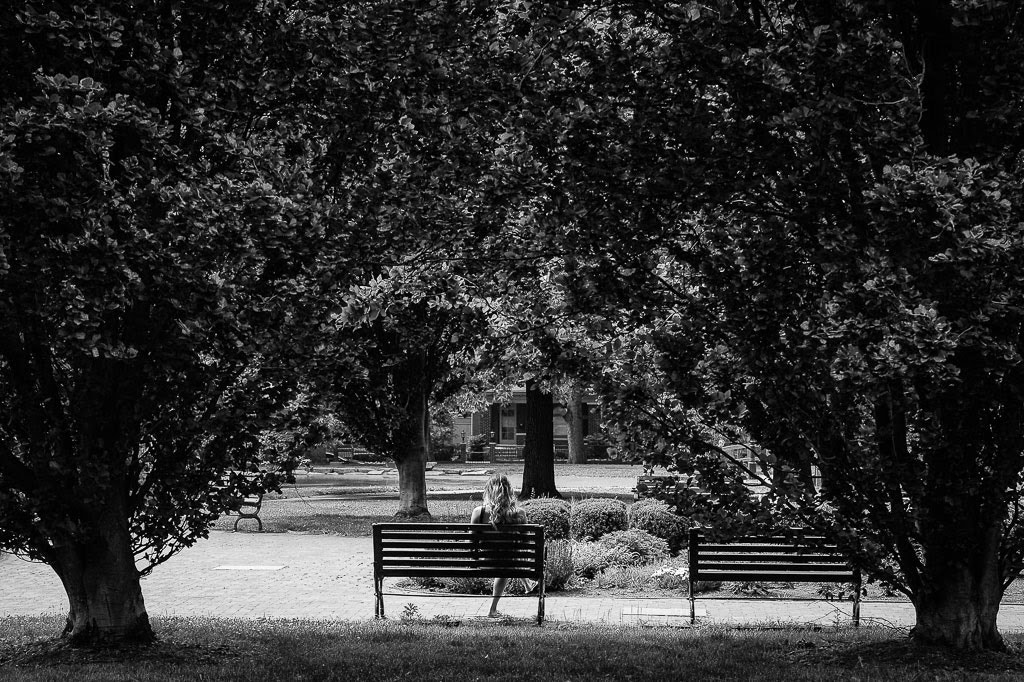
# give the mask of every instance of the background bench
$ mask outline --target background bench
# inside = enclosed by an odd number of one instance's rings
[[[405,593],[384,593],[383,580],[389,577],[406,577],[519,578],[538,581],[538,624],[544,621],[544,529],[543,525],[529,524],[503,526],[496,530],[488,524],[449,523],[427,524],[401,523],[378,523],[373,525],[373,556],[375,595],[375,617],[384,618],[384,596]],[[471,596],[446,594],[441,596]]]
[[[695,581],[759,581],[852,583],[854,593],[852,618],[854,626],[859,626],[860,610],[861,576],[859,570],[852,568],[835,544],[827,543],[823,537],[799,534],[791,536],[747,537],[735,538],[725,543],[712,543],[707,541],[700,529],[693,529],[689,536],[689,595],[691,624],[695,622]]]
[[[252,519],[256,521],[258,525],[258,531],[261,533],[263,529],[262,522],[259,516],[261,509],[263,494],[258,494],[243,497],[237,510],[238,518],[236,518],[234,525],[234,531],[237,531],[239,522],[244,519]]]

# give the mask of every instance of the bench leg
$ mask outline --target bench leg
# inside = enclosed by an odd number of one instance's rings
[[[545,614],[545,578],[542,576],[540,580],[539,589],[539,598],[538,611],[537,624],[542,626]]]
[[[695,600],[694,585],[692,579],[689,582],[689,593],[688,597],[690,613],[690,624],[693,625],[695,624]]]
[[[261,519],[256,515],[239,515],[234,524],[234,532],[237,532],[239,522],[244,519],[252,519],[257,521],[258,527],[258,532],[263,532],[263,527]]]
[[[381,578],[375,577],[374,581],[375,587],[375,618],[380,619],[384,619],[383,587]]]

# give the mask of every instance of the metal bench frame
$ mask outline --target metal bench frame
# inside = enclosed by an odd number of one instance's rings
[[[234,531],[237,531],[239,522],[244,519],[255,519],[258,525],[258,531],[262,533],[263,527],[262,522],[259,516],[261,509],[263,496],[262,493],[257,495],[245,497],[241,502],[239,508],[236,513],[238,514],[234,524]]]
[[[543,623],[545,594],[544,573],[545,542],[543,525],[521,524],[502,526],[497,529],[488,524],[448,523],[375,523],[373,527],[373,556],[375,599],[375,617],[384,618],[384,595],[409,595],[405,593],[384,592],[383,582],[386,577],[522,578],[538,581],[538,605],[537,624]],[[446,594],[437,596],[479,596]]]
[[[727,542],[709,543],[700,529],[691,529],[689,536],[689,585],[690,623],[696,620],[694,583],[698,581],[760,581],[852,583],[854,590],[852,622],[855,627],[859,626],[862,583],[860,569],[852,568],[835,544],[827,542],[822,536],[807,535],[801,532],[786,536],[751,536],[735,538]]]

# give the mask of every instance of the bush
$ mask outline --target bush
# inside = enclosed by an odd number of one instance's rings
[[[437,462],[448,462],[452,461],[456,453],[456,449],[455,446],[449,445],[442,445],[440,446],[432,447],[430,453],[433,460]]]
[[[529,523],[543,525],[545,529],[545,540],[568,539],[569,531],[570,504],[564,500],[553,498],[532,498],[522,502],[521,506],[525,512]]]
[[[627,552],[620,547],[611,547],[595,542],[577,542],[572,544],[572,561],[575,574],[584,579],[593,579],[596,575],[612,566],[624,566],[629,564],[630,558]]]
[[[628,557],[626,565],[642,565],[664,560],[669,557],[669,547],[666,541],[645,531],[633,530],[614,531],[602,537],[597,543],[610,548],[612,555]]]
[[[551,591],[564,590],[574,575],[574,566],[571,547],[567,540],[556,540],[546,545],[547,549],[545,560],[545,589]]]
[[[686,547],[687,541],[688,524],[686,520],[671,511],[667,504],[659,500],[647,498],[636,502],[629,507],[628,514],[628,528],[645,531],[667,541],[670,551],[673,555],[677,554]]]
[[[570,537],[577,540],[595,540],[610,532],[627,529],[628,525],[625,504],[619,500],[606,498],[588,498],[574,503],[570,510],[569,527]]]

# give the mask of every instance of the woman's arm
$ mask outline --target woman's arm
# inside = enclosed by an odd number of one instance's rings
[[[481,519],[483,511],[483,507],[478,505],[473,511],[471,515],[470,523],[476,524],[481,523]]]

